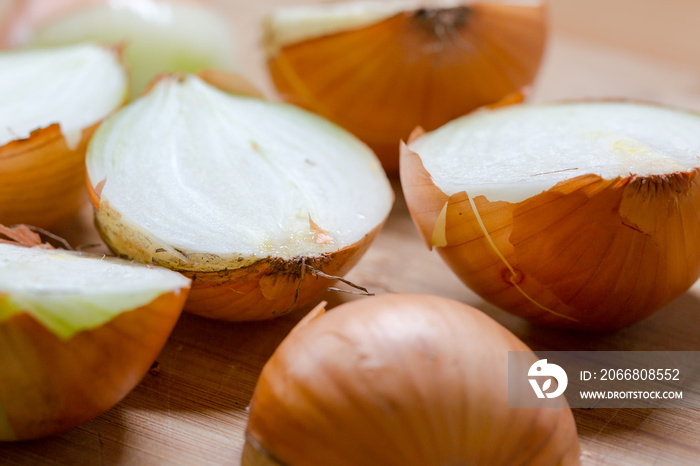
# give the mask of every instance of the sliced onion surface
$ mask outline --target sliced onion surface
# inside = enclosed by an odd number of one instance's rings
[[[79,45],[68,47],[6,52],[0,53],[0,159],[0,224],[27,223],[47,227],[64,221],[77,211],[79,196],[84,184],[84,158],[86,146],[96,124],[121,105],[126,97],[127,79],[117,51],[93,45]]]
[[[520,1],[488,1],[408,2],[351,2],[279,9],[268,18],[265,29],[269,68],[274,82],[283,98],[318,113],[348,129],[370,145],[378,154],[388,172],[398,172],[398,141],[407,138],[411,130],[418,125],[431,130],[482,105],[493,103],[531,84],[537,72],[546,41],[546,2],[539,0]]]
[[[192,297],[196,300],[199,287],[211,288],[202,299],[211,301],[211,295],[236,289],[236,282],[248,283],[229,297],[227,292],[201,308],[191,301],[187,309],[207,315],[234,319],[269,317],[291,305],[305,260],[337,276],[358,249],[363,249],[389,213],[394,195],[377,159],[368,148],[340,128],[295,107],[228,94],[191,75],[183,77],[165,77],[148,93],[102,124],[88,151],[88,175],[98,209],[96,219],[106,241],[116,252],[149,263],[160,264],[192,274],[195,283]],[[328,281],[309,276],[308,283],[322,288]],[[253,301],[237,305],[234,298]]]
[[[0,243],[0,440],[20,440],[56,434],[99,415],[121,400],[141,379],[157,356],[179,316],[190,284],[188,279],[171,271],[101,256],[91,256],[67,251],[32,248]]]
[[[221,12],[201,1],[176,0],[172,1],[154,0],[25,0],[16,5],[5,25],[4,34],[0,30],[0,39],[13,46],[40,46],[69,44],[91,41],[107,44],[126,44],[124,59],[130,70],[132,95],[138,95],[155,75],[162,72],[185,71],[198,71],[205,68],[221,69],[230,71],[236,69],[238,61],[230,25]]]
[[[503,308],[537,322],[577,328],[608,329],[626,326],[652,313],[689,288],[700,275],[700,191],[697,175],[700,164],[700,115],[656,106],[621,102],[588,102],[533,106],[514,106],[474,113],[421,136],[404,148],[402,158],[402,184],[414,220],[429,246],[437,246],[440,253],[462,280],[485,298]]]

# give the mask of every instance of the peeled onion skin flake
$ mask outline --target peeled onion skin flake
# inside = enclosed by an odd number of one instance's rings
[[[64,223],[78,212],[85,179],[85,153],[88,142],[100,121],[122,104],[126,98],[127,79],[117,50],[90,45],[80,45],[51,49],[0,52],[0,162],[0,223],[11,225],[23,223],[48,228]]]
[[[700,276],[700,184],[697,177],[700,164],[700,115],[657,106],[625,102],[587,102],[532,106],[520,105],[480,111],[452,122],[431,133],[417,134],[402,149],[401,182],[412,217],[428,247],[434,247],[461,280],[489,302],[539,324],[587,330],[613,330],[643,319],[686,291]]]
[[[141,381],[164,345],[182,310],[190,284],[188,279],[171,271],[117,259],[62,250],[44,249],[45,245],[31,247],[19,246],[27,243],[12,231],[0,225],[0,234],[16,238],[16,243],[0,238],[0,441],[28,440],[57,434],[100,415],[116,404]],[[35,234],[24,226],[23,238]]]
[[[295,107],[223,91],[194,75],[166,76],[153,85],[149,92],[106,121],[98,131],[87,153],[88,183],[96,210],[96,224],[105,242],[119,255],[177,270],[194,280],[186,311],[223,320],[256,320],[270,318],[313,303],[335,279],[348,271],[363,254],[387,217],[393,201],[393,193],[377,158],[367,147],[345,131],[320,118]],[[216,78],[217,83],[230,83],[219,74]]]

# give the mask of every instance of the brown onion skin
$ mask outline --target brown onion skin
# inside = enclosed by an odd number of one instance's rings
[[[85,174],[85,153],[87,145],[98,124],[83,130],[79,145],[74,149],[69,148],[57,123],[45,128],[33,131],[28,138],[12,141],[0,147],[0,224],[10,225],[23,223],[46,228],[62,225],[76,215],[80,208]]]
[[[157,357],[179,317],[187,295],[187,288],[161,295],[149,304],[121,314],[100,327],[84,330],[66,340],[60,339],[27,313],[18,314],[0,323],[0,409],[5,413],[13,432],[0,431],[0,441],[11,441],[33,439],[57,434],[98,416],[116,404],[139,383]]]
[[[550,409],[508,408],[508,351],[529,351],[526,345],[507,330],[478,310],[448,299],[424,295],[383,295],[344,304],[319,317],[321,310],[317,308],[299,324],[281,344],[263,369],[252,399],[242,465],[284,464],[292,466],[330,464],[337,465],[426,465],[457,464],[492,465],[574,465],[579,463],[580,450],[574,419],[565,399],[560,398],[559,407]]]
[[[446,215],[443,229],[448,244],[437,247],[439,254],[462,281],[484,299],[501,308],[536,323],[556,327],[595,331],[609,331],[628,326],[650,315],[689,289],[700,276],[700,181],[697,168],[689,171],[643,177],[631,176],[607,180],[595,175],[585,175],[569,179],[540,194],[518,203],[493,202],[479,195],[473,200],[490,236],[515,273],[510,270],[496,253],[478,223],[466,192],[448,196],[435,185],[418,155],[402,144],[401,177],[403,191],[413,220],[428,247],[432,247],[432,237],[439,214],[447,203]],[[412,138],[421,136],[419,130]]]
[[[373,25],[281,46],[274,44],[273,32],[268,29],[268,68],[274,83],[283,99],[319,114],[347,129],[365,142],[376,152],[388,174],[397,174],[399,169],[398,141],[406,138],[416,125],[432,130],[453,119],[484,105],[493,103],[533,83],[543,56],[547,37],[547,3],[536,7],[477,2],[446,9],[430,8],[403,12]],[[437,12],[437,19],[430,18]]]

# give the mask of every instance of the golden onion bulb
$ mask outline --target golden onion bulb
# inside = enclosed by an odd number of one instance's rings
[[[389,173],[398,172],[399,144],[418,125],[430,130],[486,104],[493,103],[530,85],[535,78],[545,47],[547,28],[545,0],[434,2],[351,2],[280,9],[272,14],[265,23],[265,31],[268,66],[275,84],[284,99],[315,112],[346,128],[372,147]]]
[[[80,204],[80,196],[84,188],[85,171],[84,164],[86,146],[98,123],[122,104],[126,98],[127,79],[117,51],[92,45],[80,45],[51,49],[0,52],[0,168],[0,223],[9,224],[25,223],[43,227],[50,227],[63,223],[78,212]]]
[[[580,451],[574,419],[565,399],[560,397],[553,408],[510,408],[508,392],[508,351],[529,352],[528,347],[507,330],[478,310],[449,299],[424,295],[383,295],[343,304],[324,315],[322,306],[311,312],[283,341],[264,367],[252,398],[242,465],[383,465],[415,466],[457,464],[486,465],[538,464],[578,465]],[[530,351],[533,364],[538,358]]]
[[[141,381],[164,345],[182,310],[189,286],[189,279],[165,269],[150,267],[121,260],[67,251],[24,246],[0,239],[0,441],[26,440],[57,434],[100,415],[116,404]],[[0,233],[26,244],[25,239],[34,235],[23,226],[14,231],[0,226]]]
[[[528,106],[518,105],[480,111],[454,121],[431,133],[417,134],[402,150],[401,181],[412,218],[429,247],[434,247],[462,281],[488,301],[508,311],[541,324],[579,329],[606,330],[627,326],[651,314],[686,291],[700,276],[700,184],[697,177],[700,164],[700,115],[658,106],[627,102],[586,102]]]
[[[365,145],[339,127],[293,106],[225,92],[194,75],[168,76],[155,83],[149,92],[106,120],[96,133],[87,154],[88,183],[96,210],[96,224],[105,242],[119,255],[171,268],[194,280],[186,310],[200,315],[227,320],[254,320],[270,318],[315,301],[337,277],[345,273],[363,254],[389,214],[394,194],[377,158]],[[216,82],[226,81],[217,73]]]
[[[124,60],[130,71],[131,96],[139,95],[150,81],[159,73],[182,71],[196,72],[206,68],[214,68],[226,71],[237,70],[238,61],[234,38],[231,32],[230,24],[214,5],[204,0],[14,0],[6,19],[0,26],[0,45],[7,47],[41,47],[79,43],[88,41],[111,45],[124,44]]]

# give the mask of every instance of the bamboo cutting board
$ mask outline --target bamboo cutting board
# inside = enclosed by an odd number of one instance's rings
[[[57,437],[17,444],[0,444],[0,464],[45,464],[68,465],[118,464],[239,464],[249,401],[262,365],[304,312],[300,310],[273,321],[238,324],[221,323],[184,314],[158,360],[159,368],[146,375],[141,384],[117,406],[97,419]],[[657,101],[700,111],[700,56],[682,55],[688,37],[662,37],[657,41],[634,40],[634,34],[651,31],[658,17],[680,21],[700,17],[700,5],[682,0],[663,2],[668,7],[659,13],[650,0],[636,0],[636,9],[625,0],[590,1],[552,0],[553,31],[548,54],[532,98],[538,101],[593,97],[625,97]],[[368,253],[347,277],[377,293],[396,292],[430,293],[455,299],[480,308],[537,350],[700,350],[700,283],[655,315],[627,329],[610,334],[594,335],[537,328],[484,302],[459,282],[436,255],[425,249],[409,217],[398,183],[393,183],[398,198],[388,222]],[[583,464],[700,464],[700,409],[594,409],[574,410],[583,452]],[[270,91],[257,46],[256,24],[261,14],[275,5],[295,3],[282,0],[252,2],[219,0],[237,24],[246,74]],[[91,208],[87,204],[80,217],[59,232],[75,245],[100,242],[91,222]],[[593,33],[598,12],[609,22],[618,20],[620,41],[610,31]],[[354,297],[338,294],[326,295],[332,306]],[[674,33],[667,23],[661,31]],[[700,33],[695,32],[695,43],[700,43]]]

